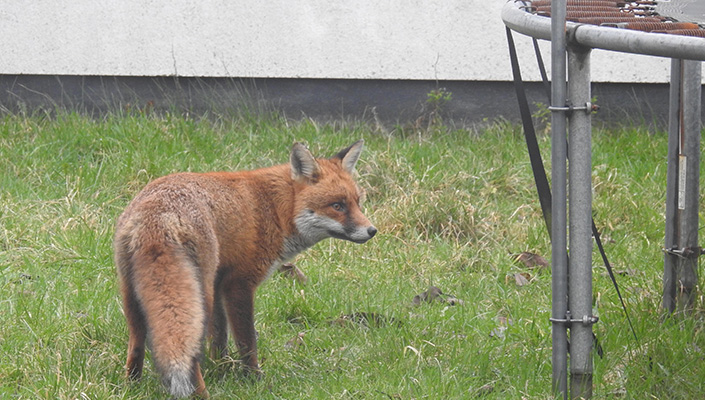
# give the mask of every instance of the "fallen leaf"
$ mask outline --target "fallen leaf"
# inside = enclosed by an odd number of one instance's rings
[[[300,347],[305,345],[304,339],[305,333],[306,332],[299,332],[296,336],[287,342],[284,346],[286,348],[291,350],[296,349]]]
[[[514,256],[514,261],[522,264],[526,267],[531,269],[536,268],[543,268],[549,266],[549,262],[543,257],[537,254],[529,252],[523,252]]]
[[[297,267],[292,263],[285,263],[280,266],[279,271],[286,276],[295,280],[300,283],[304,285],[308,282],[307,276]]]
[[[419,305],[423,302],[431,303],[435,301],[440,301],[452,306],[457,305],[463,305],[464,301],[453,296],[448,294],[444,294],[440,288],[431,285],[427,291],[415,296],[412,301],[414,305]]]
[[[428,302],[432,302],[441,295],[444,293],[438,288],[432,285],[427,291],[415,296],[413,299],[413,303],[416,305],[420,305],[422,301]]]
[[[515,273],[514,275],[514,279],[517,286],[523,286],[528,285],[530,281],[532,278],[530,274],[526,273]]]

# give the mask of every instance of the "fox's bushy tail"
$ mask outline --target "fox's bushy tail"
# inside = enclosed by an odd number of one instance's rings
[[[204,298],[198,269],[193,260],[177,249],[166,247],[154,247],[138,251],[134,254],[132,266],[136,293],[139,298],[148,327],[152,357],[165,385],[172,396],[179,398],[188,397],[197,389],[199,373],[199,362],[202,355],[203,341],[206,329],[206,320]]]

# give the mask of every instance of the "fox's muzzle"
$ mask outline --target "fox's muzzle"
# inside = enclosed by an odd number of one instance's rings
[[[346,235],[338,238],[351,241],[356,243],[361,244],[366,242],[376,235],[378,229],[371,225],[367,227],[359,227],[349,232],[346,232]]]

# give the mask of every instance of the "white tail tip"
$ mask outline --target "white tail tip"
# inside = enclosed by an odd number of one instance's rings
[[[171,395],[177,398],[186,398],[192,395],[195,389],[191,381],[190,376],[191,375],[189,371],[171,371],[167,378],[167,384],[169,391]]]

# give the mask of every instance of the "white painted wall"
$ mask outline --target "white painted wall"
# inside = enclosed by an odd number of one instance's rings
[[[152,76],[279,77],[378,79],[501,80],[511,80],[504,28],[499,13],[506,0],[102,0],[2,0],[0,11],[0,74],[38,74]],[[668,82],[670,60],[595,50],[592,61],[593,81],[636,82]],[[525,47],[520,52],[526,80],[539,80],[529,39],[522,36],[517,41]],[[549,64],[549,43],[544,43],[544,57]]]

